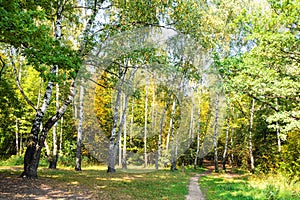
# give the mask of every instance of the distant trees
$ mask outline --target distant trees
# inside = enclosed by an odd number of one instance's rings
[[[25,151],[23,175],[27,177],[37,177],[37,168],[45,141],[53,151],[48,154],[52,169],[56,167],[58,151],[63,149],[62,138],[67,139],[68,146],[75,144],[76,132],[74,127],[78,127],[77,159],[76,169],[81,170],[81,141],[87,140],[85,130],[95,131],[100,126],[103,132],[101,136],[94,134],[93,142],[104,143],[98,153],[105,148],[107,152],[108,172],[115,172],[115,163],[118,155],[125,169],[127,165],[143,163],[145,167],[155,165],[157,170],[162,166],[171,164],[171,169],[176,169],[176,162],[199,165],[204,156],[212,154],[214,158],[215,170],[218,171],[218,157],[222,157],[223,170],[230,159],[230,164],[244,167],[253,172],[257,169],[267,172],[277,170],[284,171],[292,176],[299,175],[298,155],[299,151],[299,98],[300,75],[299,64],[300,59],[299,44],[299,3],[294,0],[250,2],[229,0],[211,1],[162,1],[158,0],[144,1],[95,0],[91,1],[41,1],[29,2],[15,0],[0,2],[0,91],[2,95],[0,102],[0,149],[4,157]],[[80,104],[74,105],[78,124],[73,123],[73,117],[67,107],[74,102],[76,87],[78,91]],[[76,78],[81,67],[79,80],[86,84],[76,86]],[[65,126],[57,121],[65,114]],[[230,105],[225,105],[226,95],[230,96]],[[97,126],[89,123],[97,117]],[[86,103],[86,98],[96,103],[90,105]],[[59,127],[70,134],[62,135]],[[90,88],[86,87],[91,81],[94,86]],[[53,129],[53,135],[48,133]]]

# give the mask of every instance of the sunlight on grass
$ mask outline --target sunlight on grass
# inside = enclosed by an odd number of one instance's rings
[[[45,181],[48,184],[52,184],[53,188],[59,187],[75,193],[83,193],[87,191],[92,197],[92,199],[103,199],[107,200],[114,199],[147,199],[151,200],[164,199],[169,199],[184,200],[186,195],[188,194],[188,188],[189,180],[194,174],[203,172],[203,169],[197,170],[190,168],[186,168],[185,173],[178,171],[171,172],[170,170],[161,170],[157,171],[153,170],[140,168],[125,170],[123,171],[119,170],[114,174],[109,174],[106,172],[107,166],[90,166],[84,167],[82,171],[75,171],[74,168],[68,167],[58,166],[58,169],[54,170],[46,167],[39,167],[38,174],[39,180]],[[7,174],[13,174],[18,177],[22,171],[22,167],[0,167],[0,173],[6,171]]]
[[[207,176],[201,177],[199,182],[201,189],[205,194],[208,200],[220,199],[224,200],[245,199],[255,200],[270,199],[300,199],[299,184],[287,183],[287,180],[283,176],[263,175],[265,176],[246,175],[231,177],[225,174],[212,174]]]

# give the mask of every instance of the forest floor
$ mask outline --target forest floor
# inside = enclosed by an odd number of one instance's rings
[[[80,188],[79,190],[74,190],[72,191],[65,186],[64,183],[59,182],[54,179],[45,178],[41,177],[37,179],[32,179],[22,178],[17,176],[16,172],[21,172],[22,167],[11,167],[5,168],[1,167],[0,169],[11,170],[11,173],[7,172],[3,173],[0,173],[0,199],[38,199],[36,200],[43,199],[90,199],[91,195],[89,194],[89,190],[84,188]]]
[[[107,174],[103,166],[93,166],[89,168],[85,168],[82,172],[76,172],[71,168],[61,168],[56,170],[52,170],[47,168],[39,168],[38,175],[38,179],[19,178],[22,171],[22,166],[11,167],[7,166],[0,166],[0,199],[87,199],[113,200],[122,199],[147,199],[151,200],[162,199],[183,199],[188,192],[187,186],[191,177],[203,171],[203,169],[196,170],[192,169],[186,169],[184,173],[179,170],[172,172],[168,169],[158,171],[152,170],[143,170],[139,169],[131,170],[120,170],[115,174]]]
[[[192,170],[192,172],[186,171],[183,175],[181,170],[171,174],[169,170],[163,171],[158,174],[148,173],[154,170],[149,171],[145,170],[139,171],[135,169],[128,174],[123,172],[116,175],[111,176],[100,170],[100,171],[88,169],[81,172],[75,172],[71,169],[52,170],[45,168],[39,170],[39,179],[29,179],[19,177],[23,168],[22,166],[16,166],[12,167],[8,166],[0,166],[0,199],[73,199],[144,199],[144,196],[132,196],[129,191],[135,187],[144,189],[145,181],[148,185],[149,191],[145,191],[145,193],[149,193],[150,199],[156,199],[162,197],[161,199],[171,199],[171,193],[174,193],[175,197],[177,192],[188,185],[189,194],[185,197],[189,200],[200,200],[205,199],[203,193],[201,193],[198,182],[200,177],[211,173],[213,168],[209,162],[205,162],[204,164],[207,170],[200,174],[201,170]],[[110,187],[113,191],[119,186],[113,183],[115,179],[118,179],[120,183],[119,187],[124,187],[123,183],[129,185],[127,189],[129,192],[125,193],[118,191],[111,194],[107,191]],[[164,184],[158,179],[164,179],[165,185],[161,185],[162,190],[166,190],[166,194],[155,196],[158,191],[151,185]],[[174,183],[172,183],[172,179],[178,183],[179,177],[182,179],[181,184],[174,188],[167,188],[171,185],[174,187]],[[102,183],[98,175],[102,175],[102,179],[111,182]],[[133,180],[137,182],[132,186],[130,188],[130,184],[133,184]],[[166,180],[165,177],[171,178]]]

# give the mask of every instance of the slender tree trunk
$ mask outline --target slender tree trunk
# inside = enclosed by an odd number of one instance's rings
[[[46,153],[47,157],[51,156],[51,151],[47,142],[46,140],[44,143],[44,144],[46,151]]]
[[[280,134],[280,130],[279,125],[277,120],[276,122],[276,130],[277,138],[278,152],[281,153],[281,143]],[[278,111],[278,100],[276,97],[276,105]]]
[[[126,148],[127,148],[127,121],[126,117],[127,111],[124,111],[124,135],[123,139],[124,137],[123,146],[123,150],[122,163],[122,167],[123,169],[127,169],[127,160],[126,155],[127,157],[126,153],[127,154]],[[124,108],[125,109],[127,110],[126,99],[127,98],[124,98],[124,104],[123,102]]]
[[[144,119],[145,117],[144,128],[144,167],[147,167],[148,163],[147,156],[147,126],[148,122],[147,124],[148,110],[148,81],[146,77],[146,86],[145,90],[146,88],[145,103],[145,115]]]
[[[223,154],[222,165],[223,170],[226,170],[226,160],[227,156],[228,142],[229,135],[230,123],[230,103],[228,99],[228,108],[227,123],[226,133],[225,142],[224,150]]]
[[[255,101],[253,98],[252,103],[252,104],[250,112],[250,119],[249,136],[249,150],[250,162],[251,172],[254,173],[254,168],[255,170],[254,164],[253,147],[252,141],[253,125],[254,112],[255,106]]]
[[[233,151],[234,145],[233,147],[234,143],[233,142],[234,128],[231,129],[230,143],[230,147],[231,151],[230,156],[231,157],[230,162],[230,166],[233,166],[234,164],[234,156]]]
[[[118,116],[120,108],[121,95],[122,91],[121,92],[121,87],[124,82],[125,76],[127,74],[123,74],[121,81],[121,85],[118,86],[117,93],[113,117],[113,125],[110,139],[109,143],[108,162],[108,168],[107,173],[114,173],[116,172],[115,167],[116,162],[116,158],[118,151],[119,144],[121,137],[121,130],[122,130],[125,119],[124,117],[126,116],[125,114],[127,109],[129,97],[129,94],[126,94],[125,101],[125,106],[124,106],[122,118],[119,125],[118,136],[116,133],[117,127],[117,123],[119,116]],[[132,80],[137,69],[134,69],[130,74],[129,82],[132,82]]]
[[[134,115],[134,96],[132,100],[131,112],[130,127],[130,137],[129,135],[130,139],[130,146],[132,147],[134,145],[133,142],[132,137],[133,139],[133,129]]]
[[[40,128],[44,117],[49,105],[52,94],[54,83],[51,81],[48,82],[44,96],[43,102],[40,108],[36,110],[36,115],[32,123],[32,126],[30,134],[31,135],[24,157],[24,170],[21,175],[22,177],[37,178],[37,170],[41,152],[43,146],[46,138],[49,131],[55,123],[62,117],[70,103],[71,103],[76,92],[75,82],[76,81],[72,80],[70,86],[69,94],[64,102],[60,108],[58,112],[47,120],[42,130]],[[63,5],[61,1],[58,1],[58,6],[56,23],[55,38],[60,40],[61,34],[61,28]],[[90,30],[94,21],[96,14],[97,9],[93,9],[93,14],[86,26],[83,34],[85,38],[88,38],[88,33]],[[86,52],[86,45],[89,40],[85,39],[81,44],[79,52],[83,56]],[[50,74],[55,75],[55,69],[53,65],[50,70]]]
[[[15,134],[16,138],[15,143],[16,141],[16,155],[19,155],[19,126],[18,119],[17,117],[15,123],[16,121],[16,129]]]
[[[43,140],[40,146],[39,144],[41,141],[39,141],[40,126],[50,103],[50,101],[54,84],[52,81],[49,81],[45,92],[43,104],[42,104],[41,108],[36,111],[36,115],[34,120],[33,123],[30,135],[31,135],[30,141],[25,153],[24,160],[24,172],[20,175],[26,177],[37,178],[37,171],[42,145],[44,145],[44,141]],[[61,36],[61,28],[62,16],[63,6],[61,1],[58,1],[58,6],[56,23],[55,28],[55,38],[59,40],[60,40]],[[55,71],[56,67],[52,65],[50,72],[50,74],[55,75]]]
[[[59,151],[60,157],[62,155],[62,151],[63,137],[63,131],[64,117],[62,117],[61,120],[60,134],[59,147]]]
[[[54,169],[56,169],[57,165],[58,155],[58,143],[57,138],[58,122],[56,122],[53,127],[53,151],[51,156],[49,160],[49,168]],[[56,113],[59,109],[59,86],[57,82],[56,85]],[[58,76],[58,66],[54,66],[56,67],[56,76]]]
[[[194,137],[193,126],[194,111],[194,103],[192,103],[191,113],[190,118],[189,133],[189,141],[188,146],[190,146],[193,142]]]
[[[162,138],[162,134],[163,128],[164,118],[166,113],[169,106],[169,102],[167,102],[162,114],[160,122],[160,129],[158,141],[158,148],[156,160],[155,164],[156,168],[157,171],[159,167],[159,162],[161,154],[161,150]]]
[[[76,159],[76,164],[75,169],[76,171],[80,171],[82,170],[81,167],[82,156],[81,152],[82,142],[82,134],[83,118],[84,112],[83,108],[84,94],[85,93],[83,83],[84,85],[84,81],[85,80],[81,79],[80,89],[79,100],[79,118],[77,134],[77,142]]]
[[[214,162],[215,172],[218,172],[218,160],[217,143],[218,127],[218,114],[219,110],[218,106],[219,102],[219,93],[216,93],[215,112],[215,119],[214,136],[213,140],[214,150]]]
[[[119,167],[123,166],[122,165],[122,147],[121,138],[120,136],[120,140],[118,144],[119,144],[118,149],[119,150],[118,153],[119,157],[118,155]],[[122,117],[122,112],[124,108],[123,109],[122,103],[122,99],[124,99],[124,95],[121,94],[120,107],[120,117],[119,122],[121,123],[122,119],[123,115]],[[119,133],[122,137],[122,130],[119,126],[118,135]]]
[[[153,122],[155,122],[155,86],[153,86],[152,100],[152,104],[151,108],[152,106],[151,110],[152,108],[151,113],[151,120],[152,128],[151,126],[153,133],[155,130],[156,126],[154,125],[157,125]]]
[[[197,168],[197,164],[199,155],[200,147],[200,141],[201,125],[201,95],[200,98],[199,102],[198,117],[198,124],[197,139],[197,146],[195,158],[194,163],[194,168],[195,170]]]
[[[119,125],[118,136],[117,141],[115,147],[116,148],[115,152],[117,152],[118,148],[120,148],[122,147],[118,145],[121,143],[121,139],[122,131],[124,125],[126,121],[125,117],[126,119],[126,115],[127,109],[129,98],[129,94],[126,94],[125,98],[124,102],[125,100],[125,104],[124,106],[121,120]],[[120,157],[122,156],[122,152],[120,152]]]
[[[169,148],[170,135],[172,127],[172,122],[173,124],[172,118],[171,116],[170,120],[169,127],[166,140],[166,148],[165,152],[166,151],[165,153],[167,156]]]
[[[174,119],[176,108],[176,100],[174,99],[173,101],[171,117],[173,122],[171,128],[171,140],[172,144],[171,151],[171,171],[177,170],[176,169],[176,165],[175,148],[175,132]]]
[[[16,137],[16,155],[20,155],[21,144],[20,146],[19,143],[19,122],[17,117],[16,120],[16,133],[15,131]],[[22,73],[22,63],[20,62],[19,70],[18,75],[19,80],[21,83]]]
[[[20,154],[24,153],[23,152],[23,137],[21,132],[19,133],[20,135]]]
[[[121,95],[121,89],[119,86],[116,99],[114,111],[113,120],[113,125],[110,139],[109,146],[108,163],[108,168],[107,172],[110,173],[114,173],[116,172],[115,168],[116,156],[115,147],[116,133],[118,117],[119,110],[119,106]]]

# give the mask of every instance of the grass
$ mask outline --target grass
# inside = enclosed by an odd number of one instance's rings
[[[186,169],[184,174],[180,170],[173,172],[166,170],[160,170],[158,171],[138,169],[120,170],[115,174],[106,174],[106,167],[100,166],[91,166],[83,169],[83,171],[79,172],[74,171],[73,168],[60,167],[56,170],[49,170],[51,169],[40,167],[38,173],[39,179],[43,179],[47,183],[55,182],[53,183],[72,191],[88,191],[93,194],[93,198],[98,199],[147,199],[151,200],[164,199],[170,199],[183,200],[188,193],[188,186],[190,177],[197,173],[201,173],[203,170]],[[20,175],[22,168],[18,168],[0,167],[0,173],[9,173],[15,175]]]
[[[246,200],[262,200],[266,199],[271,200],[285,200],[300,199],[300,183],[288,182],[284,176],[278,175],[252,175],[246,174],[234,177],[229,177],[225,174],[213,174],[200,178],[199,183],[203,192],[206,196],[207,200],[213,200],[217,199],[228,200],[233,200],[237,199]]]

